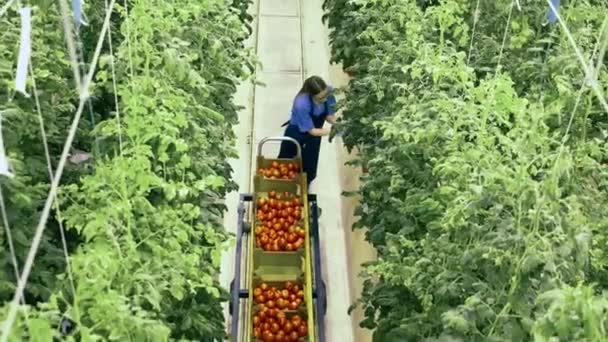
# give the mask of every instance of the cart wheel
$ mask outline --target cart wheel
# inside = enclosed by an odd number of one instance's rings
[[[229,312],[229,313],[232,317],[233,311],[233,306],[232,308],[233,302],[233,295],[235,290],[234,287],[234,280],[232,280],[230,284],[230,299],[228,304]]]
[[[323,316],[325,316],[327,311],[327,297],[326,286],[324,281],[321,282],[323,296],[322,303],[322,312]]]
[[[243,222],[242,229],[243,229],[243,233],[249,233],[251,230],[251,223],[249,222]]]

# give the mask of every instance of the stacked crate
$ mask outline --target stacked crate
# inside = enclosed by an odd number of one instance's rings
[[[299,146],[297,156],[293,159],[274,159],[266,158],[261,154],[262,140],[255,170],[259,170],[254,177],[253,209],[250,220],[252,224],[248,248],[250,264],[248,270],[249,291],[248,310],[249,317],[247,326],[248,336],[247,341],[284,341],[315,342],[315,332],[313,290],[312,259],[306,175],[302,172],[302,161]],[[272,335],[264,334],[268,330]],[[291,234],[297,235],[295,240]]]

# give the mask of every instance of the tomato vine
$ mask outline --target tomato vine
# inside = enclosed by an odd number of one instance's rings
[[[358,191],[362,200],[355,213],[361,218],[354,227],[367,229],[366,238],[378,250],[378,259],[364,267],[364,289],[359,302],[366,316],[361,326],[374,330],[374,341],[463,341],[580,340],[597,341],[608,329],[606,320],[597,315],[606,299],[601,293],[608,286],[605,251],[606,217],[601,208],[607,204],[605,114],[595,94],[585,84],[585,75],[565,32],[557,25],[546,25],[547,4],[543,1],[521,3],[521,12],[513,1],[482,2],[474,32],[476,1],[456,0],[432,1],[367,1],[325,0],[334,61],[342,63],[354,76],[345,91],[343,119],[337,130],[342,131],[345,146],[359,149],[359,161],[370,169]],[[565,4],[560,12],[589,63],[595,64],[599,49],[607,37],[604,31],[606,5],[592,0]],[[598,72],[598,81],[605,90],[608,75],[603,67]],[[563,308],[571,304],[577,308],[570,312]]]
[[[178,7],[173,2],[133,0],[128,2],[129,17],[124,7],[118,5],[112,19],[114,55],[110,56],[107,44],[95,75],[92,102],[96,124],[83,122],[75,146],[86,151],[94,151],[93,162],[86,165],[71,165],[59,191],[64,226],[71,235],[70,258],[75,288],[74,293],[68,280],[56,221],[51,222],[26,294],[28,309],[23,308],[12,332],[14,339],[48,340],[59,336],[61,323],[70,320],[73,329],[66,335],[73,340],[104,340],[165,341],[169,339],[208,341],[219,341],[226,338],[221,304],[228,296],[217,280],[221,253],[230,246],[230,235],[223,229],[224,195],[235,188],[228,159],[235,156],[233,126],[237,121],[237,107],[233,102],[237,83],[250,76],[247,68],[255,63],[253,53],[243,47],[249,19],[244,11],[247,1],[181,1]],[[37,115],[31,100],[16,96],[13,101],[3,101],[14,115],[6,116],[5,142],[18,178],[1,181],[11,207],[11,228],[18,239],[19,263],[23,262],[35,224],[49,184],[38,126],[34,125]],[[53,156],[58,156],[77,101],[56,8],[34,8],[35,27],[32,59]],[[13,8],[2,21],[10,32],[2,38],[5,88],[11,89],[19,25]],[[96,42],[105,10],[97,5],[87,7],[90,24],[81,34],[86,57]],[[15,283],[8,251],[3,250],[2,300],[10,300]],[[114,95],[118,98],[120,125],[116,118]],[[112,83],[113,64],[116,72],[116,90]],[[100,150],[91,149],[95,137]],[[6,100],[14,95],[9,92],[1,94]]]

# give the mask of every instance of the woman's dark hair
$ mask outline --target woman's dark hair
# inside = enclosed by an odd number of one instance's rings
[[[306,79],[301,89],[298,94],[307,94],[311,96],[314,96],[320,93],[327,88],[327,84],[325,82],[321,77],[317,76],[312,76]]]

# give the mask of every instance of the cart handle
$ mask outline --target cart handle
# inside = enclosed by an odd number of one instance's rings
[[[301,147],[298,141],[290,137],[284,136],[278,136],[276,137],[266,137],[261,140],[258,145],[258,155],[262,155],[262,149],[263,145],[267,142],[281,142],[286,141],[291,142],[295,144],[297,148],[297,153],[296,157],[301,158]]]

